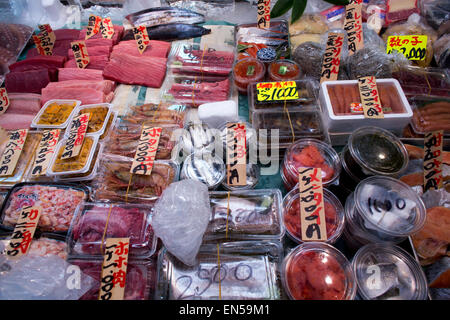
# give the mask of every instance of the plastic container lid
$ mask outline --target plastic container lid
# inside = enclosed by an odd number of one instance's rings
[[[350,264],[344,255],[335,248],[328,244],[317,242],[308,242],[300,245],[293,249],[284,259],[282,269],[282,276],[285,290],[290,298],[296,300],[354,300],[357,289],[356,282]]]
[[[95,120],[92,118],[100,114],[97,110],[91,113],[91,117],[88,124],[88,128],[86,132],[86,136],[94,136],[96,135],[101,136],[105,131],[112,112],[112,105],[108,103],[99,103],[97,104],[83,105],[79,106],[74,110],[69,118],[68,125],[69,126],[74,118],[80,115],[84,110],[89,109],[106,109],[105,116],[101,119],[97,119],[101,121],[100,125],[95,126],[99,129],[92,132],[91,128],[93,128],[93,121]],[[65,131],[64,138],[68,138],[70,133],[69,128]]]
[[[252,82],[257,82],[263,79],[266,72],[266,68],[264,64],[258,60],[253,58],[245,58],[236,62],[233,68],[233,74],[235,82],[239,90],[243,92],[247,92],[247,85]]]
[[[237,121],[240,123],[245,123],[246,129],[246,147],[248,151],[248,149],[250,144],[252,144],[256,146],[257,140],[257,133],[255,129],[253,129],[251,124],[247,122]],[[226,151],[227,143],[227,127],[228,123],[237,123],[235,122],[226,122],[219,126],[218,130],[220,130],[224,148]],[[225,152],[224,155],[226,156]]]
[[[339,154],[328,144],[322,141],[315,139],[301,139],[292,144],[291,146],[285,153],[284,161],[283,164],[286,169],[285,178],[298,182],[298,167],[317,167],[322,169],[322,182],[324,186],[330,185],[338,179],[341,169]]]
[[[342,233],[344,229],[345,221],[345,214],[343,206],[335,195],[327,189],[323,189],[323,195],[325,208],[325,212],[327,232],[327,239],[326,243],[335,243]],[[288,235],[294,241],[298,243],[303,243],[301,236],[300,200],[299,188],[298,184],[283,198],[283,222]]]
[[[280,59],[282,60],[277,60],[273,62],[269,65],[268,70],[269,78],[273,81],[283,81],[296,80],[300,78],[301,73],[299,65],[295,61],[286,59]]]
[[[206,184],[211,191],[216,188],[224,181],[226,174],[226,167],[222,159],[216,156],[213,156],[211,152],[195,152],[188,156],[184,161],[183,166],[181,172],[181,179],[193,179],[201,182]]]
[[[404,250],[397,246],[386,244],[368,244],[359,249],[353,258],[352,265],[358,287],[358,296],[365,300],[426,300],[428,292],[427,280],[421,266]]]
[[[361,127],[353,132],[349,138],[348,149],[353,158],[360,166],[371,174],[376,175],[393,175],[399,173],[407,167],[408,161],[408,154],[406,149],[398,137],[386,130],[376,127]]]
[[[252,189],[258,184],[260,177],[260,169],[258,165],[253,163],[247,163],[246,168],[246,176],[247,174],[246,181],[246,185],[242,186],[232,186],[227,183],[227,179],[225,178],[224,182],[222,184],[223,188],[230,191],[237,190],[245,190]]]
[[[402,236],[406,237],[422,228],[425,222],[426,214],[426,210],[422,201],[415,191],[406,184],[399,180],[390,177],[374,176],[365,179],[359,183],[355,190],[354,195],[356,210],[364,220],[364,224],[366,228],[383,232],[392,236]]]
[[[56,128],[62,129],[66,128],[68,124],[72,114],[77,107],[81,105],[81,101],[77,100],[52,99],[54,100],[51,100],[47,101],[37,114],[33,120],[30,126],[32,128],[45,128],[58,129]],[[61,121],[63,120],[65,121],[57,125],[43,124],[38,124],[39,121],[46,110],[52,103],[61,104],[75,104],[73,109],[67,116],[67,118],[62,118]]]

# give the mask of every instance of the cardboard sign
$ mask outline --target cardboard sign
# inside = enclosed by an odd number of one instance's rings
[[[257,5],[257,24],[258,28],[270,28],[270,13],[271,9],[270,4],[270,0],[258,0]]]
[[[69,131],[69,135],[61,157],[61,159],[68,159],[74,157],[78,155],[81,149],[86,133],[88,127],[88,123],[91,115],[90,113],[83,113],[77,117],[72,120]]]
[[[71,46],[73,53],[74,51],[74,56],[76,61],[77,67],[83,69],[89,64],[90,60],[85,42],[83,41],[74,41],[76,42],[71,42]]]
[[[91,14],[89,17],[88,24],[86,28],[86,33],[85,40],[89,39],[100,31],[101,21],[102,23],[102,18],[98,16],[94,15]]]
[[[132,166],[131,165],[130,173],[137,174],[146,175],[150,175],[152,170],[153,164],[155,160],[157,150],[162,129],[161,127],[153,127],[148,125],[144,125],[142,131],[138,146],[135,155]]]
[[[360,96],[365,118],[375,118],[380,119],[384,118],[383,108],[382,108],[376,83],[376,79],[373,75],[368,77],[363,77],[358,79],[358,83]]]
[[[134,28],[133,27],[133,32],[140,54],[142,54],[150,43],[148,34],[147,30],[145,26],[139,26]]]
[[[106,17],[108,18],[104,18],[101,23],[100,31],[102,35],[102,38],[111,39],[113,38],[115,31],[114,32],[114,27],[113,25],[110,17]]]
[[[228,123],[227,126],[227,156],[226,160],[227,168],[227,183],[232,186],[245,186],[247,183],[246,176],[246,127],[245,123]]]
[[[11,132],[6,146],[2,156],[0,160],[0,176],[8,176],[12,175],[16,167],[18,161],[22,152],[28,133],[28,129],[22,129],[16,130]]]
[[[34,163],[32,167],[31,173],[33,177],[37,177],[46,173],[49,164],[53,154],[54,154],[56,146],[59,140],[61,129],[55,129],[53,130],[48,130],[44,131],[41,141],[36,152]]]
[[[42,207],[37,207],[29,206],[23,208],[18,219],[9,243],[6,250],[6,255],[13,257],[19,257],[27,253],[30,246],[32,240],[42,212]]]
[[[320,83],[327,81],[332,81],[337,80],[339,72],[340,62],[340,57],[342,52],[342,48],[344,36],[342,33],[335,33],[331,32],[328,36],[327,45],[322,62],[322,69]]]
[[[349,56],[353,55],[356,52],[364,47],[363,34],[362,23],[361,4],[351,4],[346,6],[345,20],[344,25],[344,29],[347,31],[348,49]]]
[[[38,53],[45,56],[45,55],[50,56],[52,55],[52,51],[56,40],[56,37],[52,29],[49,24],[44,24],[46,25],[39,25],[38,27],[40,31],[40,32],[37,36],[33,34],[33,39],[35,43]]]
[[[281,82],[269,82],[257,83],[257,101],[274,101],[295,100],[299,98],[298,94],[298,90],[296,86],[296,81],[283,81]]]
[[[6,112],[10,104],[10,100],[9,100],[7,92],[5,88],[0,88],[0,115],[1,115]]]
[[[386,51],[389,55],[394,50],[401,52],[407,59],[412,60],[424,60],[426,56],[427,39],[427,35],[408,35],[404,36],[389,36],[387,42],[387,46]]]
[[[102,266],[102,271],[100,288],[98,300],[123,300],[126,281],[126,277],[127,269],[130,238],[108,238],[106,241],[103,265]]]
[[[443,187],[442,163],[443,161],[443,130],[430,132],[425,134],[424,141],[424,193],[430,189],[434,189],[437,190]]]
[[[327,237],[325,213],[323,197],[322,177],[321,168],[306,168],[302,167],[298,169],[299,173],[300,212],[301,220],[302,241],[326,241]]]

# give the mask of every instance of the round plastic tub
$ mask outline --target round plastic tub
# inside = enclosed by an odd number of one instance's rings
[[[244,190],[254,189],[254,188],[257,184],[259,182],[260,174],[260,170],[257,164],[253,164],[249,163],[246,166],[246,171],[247,175],[246,180],[246,185],[242,186],[233,186],[228,184],[226,177],[222,185],[224,189],[229,191]]]
[[[356,295],[356,282],[350,264],[343,254],[335,248],[329,244],[316,242],[308,242],[300,245],[295,248],[285,257],[282,267],[282,278],[285,290],[290,299],[297,300],[353,300]]]
[[[281,81],[286,81],[297,80],[300,78],[301,74],[299,65],[295,62],[291,60],[286,59],[282,59],[273,62],[269,65],[268,70],[268,75],[270,80],[278,82]]]
[[[266,72],[266,68],[264,64],[256,59],[252,58],[245,58],[235,63],[233,70],[234,82],[239,92],[246,95],[248,85],[253,82],[259,82],[263,80]]]
[[[226,176],[226,168],[224,163],[222,159],[216,156],[213,156],[211,152],[196,152],[189,155],[184,161],[180,177],[182,179],[193,179],[201,182],[207,185],[209,190],[214,190],[222,183]]]

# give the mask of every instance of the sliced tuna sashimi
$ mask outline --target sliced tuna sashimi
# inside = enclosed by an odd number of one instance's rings
[[[51,69],[51,68],[55,69],[63,67],[64,63],[67,59],[63,56],[43,56],[38,56],[23,60],[10,65],[9,68],[11,72],[22,72],[26,71],[42,69],[44,68]]]
[[[41,69],[39,70],[34,70],[22,72],[11,72],[6,75],[5,80],[5,87],[8,93],[34,93],[39,94],[41,93],[41,89],[45,87],[49,84],[51,80],[48,69]]]
[[[193,84],[182,84],[174,83],[170,89],[168,93],[172,95],[179,102],[197,106],[201,104],[209,102],[222,101],[227,100],[228,98],[230,86],[228,79],[222,81],[216,82],[204,82]]]
[[[42,104],[52,99],[73,99],[80,100],[84,104],[89,104],[102,103],[107,102],[107,97],[109,100],[110,94],[106,95],[101,91],[88,88],[79,89],[67,88],[43,88],[42,91]]]
[[[88,69],[92,69],[103,70],[107,64],[109,60],[108,56],[89,56],[90,60],[89,64],[85,67]],[[65,68],[75,68],[77,67],[76,60],[74,59],[69,59],[64,65]]]
[[[114,34],[112,39],[114,44],[117,44],[122,38],[124,30],[124,27],[122,26],[117,25],[113,25],[114,29]],[[95,40],[99,39],[103,39],[101,33],[99,32],[87,40],[91,40],[91,39]],[[79,39],[84,40],[86,35],[86,29],[84,29],[80,31]]]
[[[102,56],[109,57],[109,56],[111,52],[111,47],[109,46],[88,46],[87,49],[89,57],[96,56]],[[69,59],[74,59],[74,54],[72,49],[68,49],[67,52]]]
[[[60,68],[58,77],[59,81],[76,80],[98,80],[100,81],[104,79],[102,74],[102,70],[92,69],[81,69],[77,67],[75,68]]]
[[[113,47],[114,43],[115,44],[113,40],[112,39],[100,38],[91,38],[87,40],[84,40],[84,38],[80,40],[82,40],[84,41],[88,48],[92,46],[108,46]]]
[[[121,41],[118,45],[114,46],[112,54],[128,54],[136,56],[150,56],[167,58],[171,47],[171,45],[169,42],[154,40],[150,40],[150,44],[142,54],[140,54],[136,44],[136,40],[129,40],[127,41]]]
[[[69,81],[52,82],[47,85],[45,89],[52,89],[56,90],[64,88],[67,88],[83,90],[87,88],[100,91],[107,94],[114,90],[115,86],[114,82],[109,80],[104,80],[100,81],[94,80],[67,80]]]

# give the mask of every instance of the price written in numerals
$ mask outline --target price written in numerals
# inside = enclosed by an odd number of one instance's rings
[[[322,180],[322,173],[320,168],[306,168],[302,167],[298,169],[299,173],[299,183],[300,205],[301,229],[303,241],[326,241],[327,239],[326,223],[324,206]]]
[[[31,170],[32,176],[36,177],[46,173],[49,163],[54,152],[57,144],[59,140],[61,129],[56,129],[54,130],[48,130],[44,131],[41,141],[35,155],[35,160]]]
[[[443,156],[443,130],[439,130],[441,131],[437,131],[426,133],[424,139],[424,192],[434,188],[436,190],[442,188],[443,184],[442,168]]]
[[[133,28],[133,32],[137,45],[138,49],[141,55],[144,51],[145,51],[150,42],[148,34],[146,27],[144,25]]]
[[[337,80],[339,72],[340,62],[340,57],[341,57],[344,34],[340,33],[329,33],[327,42],[327,46],[323,57],[322,64],[322,69],[320,82]]]
[[[153,127],[144,125],[142,131],[141,135],[135,155],[132,166],[131,165],[130,173],[134,174],[149,175],[151,174],[157,151],[162,130],[162,127]]]
[[[344,28],[347,32],[348,46],[348,51],[350,56],[356,52],[364,47],[363,34],[362,25],[361,4],[351,4],[346,6],[345,20],[344,24]]]
[[[114,27],[113,25],[110,17],[107,17],[102,20],[100,27],[100,31],[102,35],[102,38],[111,39],[113,38],[115,31],[114,32]]]
[[[98,33],[100,30],[101,25],[102,21],[102,18],[98,16],[94,15],[90,15],[89,17],[88,24],[86,28],[86,33],[85,40],[87,40]]]
[[[245,123],[228,123],[227,126],[227,184],[234,186],[244,186],[247,184],[246,177],[246,127]]]
[[[10,101],[7,92],[5,88],[0,88],[0,115],[1,115],[6,112],[10,104]]]
[[[83,41],[74,41],[76,42],[71,42],[71,48],[74,54],[74,56],[76,61],[77,67],[81,69],[85,68],[89,64],[90,60],[85,42]]]
[[[299,98],[298,94],[298,90],[295,81],[284,81],[280,82],[273,82],[257,83],[257,97],[258,101],[275,101],[294,100]]]
[[[78,155],[81,149],[88,128],[88,124],[91,114],[89,113],[83,113],[72,120],[70,125],[69,134],[62,154],[61,159],[67,159],[72,158]]]
[[[17,257],[21,256],[27,253],[34,235],[37,226],[42,212],[42,207],[37,207],[27,206],[22,209],[10,240],[6,253],[8,256]]]
[[[392,36],[388,37],[386,52],[390,54],[394,51],[401,52],[407,59],[412,60],[424,60],[426,56],[427,39],[427,35],[407,35],[405,36]]]
[[[270,4],[270,0],[258,0],[257,5],[257,24],[258,28],[270,28],[270,11],[271,9]]]
[[[33,34],[33,39],[35,43],[37,50],[41,55],[45,55],[50,56],[52,55],[52,51],[56,40],[56,37],[52,29],[49,24],[44,24],[46,25],[38,25],[40,32],[37,36]]]
[[[0,160],[0,176],[8,176],[12,175],[15,170],[18,161],[22,152],[28,133],[28,129],[23,129],[19,130],[11,131],[8,142],[6,145],[5,150]]]
[[[373,75],[369,77],[363,77],[358,79],[358,84],[361,102],[363,109],[365,119],[366,118],[375,118],[380,119],[384,118],[384,114],[380,99],[379,94],[376,83],[376,79]]]

